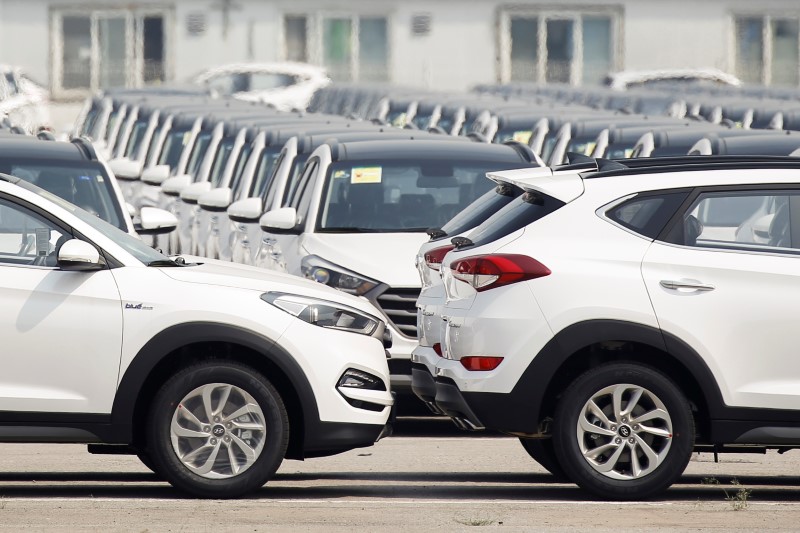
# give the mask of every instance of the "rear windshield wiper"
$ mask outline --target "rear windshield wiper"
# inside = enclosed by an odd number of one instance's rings
[[[426,232],[432,240],[433,239],[437,239],[442,238],[447,236],[447,232],[446,232],[440,228],[430,228],[426,230]]]
[[[472,246],[474,243],[469,238],[461,236],[451,238],[451,242],[455,247],[456,249],[460,249],[465,247]]]

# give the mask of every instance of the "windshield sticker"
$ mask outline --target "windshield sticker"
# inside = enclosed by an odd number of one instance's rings
[[[335,179],[348,178],[350,177],[350,173],[344,170],[338,170],[333,173],[333,178]]]
[[[185,146],[188,142],[191,136],[191,132],[188,131],[184,133],[182,139],[182,145],[184,145]]]
[[[402,113],[399,115],[393,120],[392,125],[395,127],[402,128],[406,125],[406,121],[407,115],[406,113]]]
[[[625,149],[624,152],[624,156],[626,159],[630,158],[633,152],[633,149]]]
[[[96,177],[96,181],[99,183],[104,183],[104,179],[103,175],[99,174]]]
[[[35,238],[36,244],[37,256],[47,256],[50,251],[50,228],[45,227],[35,228]]]
[[[529,131],[515,131],[512,136],[512,140],[518,142],[525,144],[528,144],[532,135],[532,131]]]
[[[382,167],[355,167],[352,169],[351,184],[360,184],[381,183],[382,179]]]
[[[592,154],[596,146],[596,142],[588,142],[586,146],[584,153],[584,155],[589,156]]]

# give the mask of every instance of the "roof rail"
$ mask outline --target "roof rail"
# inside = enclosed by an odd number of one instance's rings
[[[755,168],[800,168],[800,158],[787,156],[768,156],[756,155],[750,156],[744,155],[718,156],[687,156],[631,159],[612,161],[614,165],[598,164],[597,171],[589,171],[582,174],[582,178],[590,178],[642,173],[657,173],[674,171],[678,167],[682,167],[688,170],[708,170],[738,168],[742,169]]]

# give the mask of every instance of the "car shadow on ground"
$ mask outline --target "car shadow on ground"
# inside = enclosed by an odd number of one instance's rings
[[[371,499],[376,501],[397,499],[452,500],[482,500],[583,502],[596,500],[573,484],[561,482],[549,474],[527,473],[466,473],[438,472],[416,473],[380,472],[329,472],[313,474],[303,473],[279,474],[266,486],[245,499],[268,500],[338,500],[350,498]],[[0,476],[0,499],[27,498],[92,498],[187,499],[184,495],[162,481],[156,474],[132,472],[2,472]],[[649,502],[720,502],[737,491],[740,486],[753,490],[749,499],[754,502],[796,502],[800,500],[800,478],[792,476],[716,476],[714,484],[709,484],[708,479],[698,475],[686,475],[662,497]],[[733,485],[734,478],[741,485]]]

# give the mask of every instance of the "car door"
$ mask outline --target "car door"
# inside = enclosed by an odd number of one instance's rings
[[[62,271],[56,267],[55,248],[71,237],[69,229],[59,225],[10,198],[0,198],[0,331],[3,347],[0,351],[0,412],[15,412],[110,413],[119,371],[122,335],[122,313],[120,296],[110,269],[88,272]]]
[[[789,409],[800,409],[800,329],[796,320],[800,313],[800,189],[778,188],[703,190],[695,192],[670,230],[650,246],[643,260],[642,273],[660,326],[665,333],[689,344],[704,360],[715,377],[727,405],[738,406]]]

